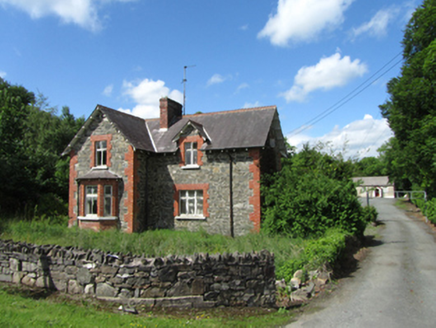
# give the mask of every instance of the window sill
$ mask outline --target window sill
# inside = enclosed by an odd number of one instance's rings
[[[78,220],[87,221],[111,221],[119,219],[117,218],[119,217],[110,216],[106,217],[92,216],[80,216],[79,215]]]
[[[192,216],[186,215],[182,215],[180,216],[176,216],[175,219],[178,220],[204,220],[207,218],[203,216]]]
[[[187,165],[180,167],[184,170],[189,170],[200,169],[200,165],[196,164],[191,164],[193,165]]]
[[[106,165],[102,165],[98,166],[95,166],[90,169],[94,170],[99,170],[108,169],[108,166]]]

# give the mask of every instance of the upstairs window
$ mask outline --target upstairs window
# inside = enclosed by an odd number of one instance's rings
[[[105,140],[101,141],[96,141],[95,144],[95,165],[98,166],[103,166],[107,165],[107,141]]]
[[[179,211],[180,215],[193,216],[203,216],[203,190],[181,190],[180,193],[180,207]]]
[[[185,165],[197,165],[197,142],[186,142],[185,145]]]

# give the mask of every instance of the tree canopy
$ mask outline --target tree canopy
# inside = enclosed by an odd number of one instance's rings
[[[25,214],[22,211],[30,211],[34,213],[37,206],[43,212],[47,210],[59,212],[65,209],[68,193],[68,158],[60,158],[60,154],[66,147],[84,121],[84,118],[77,119],[71,114],[68,107],[63,107],[61,115],[56,115],[56,108],[49,107],[47,100],[42,94],[36,96],[21,86],[12,85],[0,78],[0,209],[5,212]]]
[[[389,100],[380,107],[383,116],[388,120],[389,124],[395,135],[394,140],[390,140],[390,145],[385,149],[386,155],[392,157],[393,163],[396,170],[395,175],[406,184],[406,179],[416,188],[424,188],[432,196],[436,196],[436,68],[436,0],[424,0],[423,4],[416,9],[406,28],[402,42],[404,63],[402,67],[400,76],[392,79],[388,84]]]

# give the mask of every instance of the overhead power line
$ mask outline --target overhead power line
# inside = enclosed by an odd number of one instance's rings
[[[328,108],[319,114],[296,129],[292,130],[288,136],[293,136],[298,134],[306,130],[312,125],[317,123],[334,112],[354,98],[368,88],[388,72],[404,60],[401,59],[390,66],[389,65],[403,53],[401,52],[396,55],[383,66],[367,79],[362,83],[345,96]],[[390,67],[385,70],[384,69],[388,66]]]

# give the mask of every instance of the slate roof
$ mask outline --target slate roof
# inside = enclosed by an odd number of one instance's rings
[[[77,178],[77,180],[101,179],[108,180],[121,179],[119,176],[113,173],[106,169],[93,169],[84,175]]]
[[[364,186],[389,186],[393,185],[393,184],[389,182],[389,177],[387,176],[375,176],[371,177],[356,177],[352,178],[353,182],[357,182],[362,181],[359,185]]]
[[[160,129],[160,119],[144,119],[103,106],[97,105],[96,109],[85,124],[84,131],[96,111],[101,111],[127,139],[136,149],[159,153],[177,152],[177,138],[181,131],[189,124],[197,130],[206,141],[202,146],[202,150],[213,150],[247,148],[265,147],[270,131],[274,134],[276,146],[285,156],[286,149],[281,129],[276,106],[270,106],[201,114],[186,115],[166,130]],[[67,155],[79,138],[81,130],[63,153]]]

